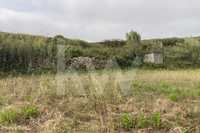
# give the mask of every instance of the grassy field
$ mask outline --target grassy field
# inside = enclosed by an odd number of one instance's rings
[[[200,133],[200,70],[146,70],[132,69],[125,71],[114,70],[112,71],[102,71],[87,73],[70,73],[34,75],[22,75],[2,77],[0,79],[0,132],[5,133],[24,133],[28,132],[33,133],[94,133],[98,132],[103,133],[125,132],[144,133]]]

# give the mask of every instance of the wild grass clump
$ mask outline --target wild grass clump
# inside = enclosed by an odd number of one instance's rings
[[[120,122],[122,127],[127,130],[129,130],[133,128],[149,128],[147,127],[160,128],[161,126],[161,116],[159,112],[155,112],[157,113],[153,113],[149,115],[140,114],[134,117],[136,118],[134,120],[133,116],[129,113],[123,113],[120,118]]]
[[[145,128],[150,127],[159,128],[161,125],[161,117],[160,113],[156,112],[157,113],[154,113],[148,116],[143,115],[145,114],[140,114],[137,119],[137,122],[136,127],[139,128]]]
[[[151,114],[150,118],[150,122],[153,127],[160,127],[161,125],[161,117],[160,113],[156,112],[156,113]]]
[[[121,116],[120,122],[121,122],[122,127],[128,130],[134,127],[134,121],[132,116],[130,115],[132,114],[127,113],[123,113]]]
[[[179,97],[178,98],[178,94],[174,93],[173,93],[168,96],[171,101],[177,102]]]
[[[35,106],[27,105],[29,106],[25,106],[21,108],[20,112],[23,118],[26,119],[37,118],[39,115],[39,111],[37,107]]]
[[[18,107],[20,108],[14,108],[6,109],[0,112],[0,124],[8,124],[17,123],[21,123],[27,120],[27,119],[36,118],[39,116],[39,111],[37,107],[32,105],[27,105],[29,106]]]
[[[0,113],[0,124],[6,124],[15,123],[17,121],[18,115],[18,111],[14,109],[10,109],[2,111]]]
[[[149,126],[149,122],[147,117],[143,114],[140,114],[137,119],[137,122],[136,127],[139,128],[145,128]]]

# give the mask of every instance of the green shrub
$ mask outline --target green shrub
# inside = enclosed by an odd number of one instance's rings
[[[150,118],[150,122],[153,127],[160,127],[161,123],[161,118],[160,113],[155,113],[151,115]]]
[[[38,108],[34,106],[28,105],[29,106],[25,106],[18,108],[14,108],[5,110],[0,112],[0,124],[8,124],[20,122],[24,122],[26,120],[31,118],[35,118],[38,117],[39,113],[39,112]]]
[[[120,122],[121,120],[121,126],[126,129],[130,129],[134,127],[134,122],[132,116],[128,113],[123,113],[121,116]]]
[[[0,112],[0,124],[8,124],[13,123],[17,121],[18,113],[16,110],[12,109],[10,109]]]
[[[137,122],[136,127],[141,128],[153,127],[157,128],[160,127],[161,123],[161,118],[160,113],[154,113],[149,116],[146,116],[142,114],[140,115],[139,116],[137,120]]]
[[[149,126],[150,125],[148,119],[145,115],[141,114],[140,116],[139,114],[139,118],[138,116],[136,127],[141,128],[145,128]]]
[[[169,95],[169,99],[172,101],[177,102],[178,100],[178,94],[176,93],[172,93]]]
[[[126,37],[127,43],[130,45],[134,45],[134,43],[140,43],[141,39],[141,38],[140,34],[134,31],[132,31],[128,33],[127,32]]]
[[[82,52],[81,48],[77,47],[69,47],[71,48],[67,48],[65,51],[65,54],[66,58],[77,57],[83,56],[83,50]]]
[[[125,45],[126,45],[126,41],[122,40],[118,40],[115,39],[111,40],[106,40],[102,42],[97,43],[99,44],[107,47],[121,47]],[[94,43],[94,45],[95,45],[95,44]]]
[[[34,106],[28,105],[29,106],[25,106],[21,108],[21,115],[22,115],[24,119],[36,118],[39,114],[38,108]]]

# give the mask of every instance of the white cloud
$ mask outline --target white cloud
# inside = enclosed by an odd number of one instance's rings
[[[200,0],[167,0],[169,1],[153,0],[149,1],[143,0],[103,0],[99,1],[95,0],[56,0],[42,0],[38,1],[32,0],[23,1],[26,8],[17,4],[20,0],[14,0],[15,5],[9,6],[9,0],[6,5],[4,0],[4,7],[0,7],[0,30],[12,32],[22,32],[36,34],[52,35],[61,34],[65,35],[66,37],[83,39],[91,41],[96,41],[115,38],[123,38],[126,32],[132,29],[141,33],[143,37],[148,38],[155,37],[178,36],[184,36],[199,35],[200,29],[200,14],[199,16],[200,9],[198,5],[200,5]]]

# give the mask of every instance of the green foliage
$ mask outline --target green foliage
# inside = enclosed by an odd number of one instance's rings
[[[102,42],[96,43],[106,47],[124,47],[122,46],[126,45],[126,41],[122,40],[118,40],[114,39],[115,40],[106,40]]]
[[[124,58],[123,61],[129,58],[128,62],[133,59],[133,50],[129,48],[125,47],[125,41],[116,40],[106,41],[102,44],[94,44],[90,43],[80,40],[74,40],[68,39],[62,36],[63,35],[58,35],[53,38],[50,37],[34,36],[18,34],[0,33],[0,62],[1,62],[0,66],[0,70],[5,72],[10,71],[15,71],[25,73],[29,73],[41,71],[56,71],[58,45],[63,45],[64,47],[66,62],[71,59],[75,57],[81,57],[79,56],[95,58],[103,60],[114,59],[119,56],[119,59]],[[124,66],[130,66],[130,62],[125,64],[121,63]]]
[[[39,114],[39,112],[38,108],[34,106],[28,105],[29,106],[25,106],[21,108],[21,115],[22,115],[24,119],[36,118]]]
[[[1,112],[0,113],[0,124],[4,124],[2,123],[8,124],[16,122],[18,117],[18,112],[16,110],[12,109],[7,109],[9,110],[5,110]]]
[[[149,119],[144,116],[146,115],[141,114],[140,116],[139,114],[139,118],[138,116],[136,127],[139,128],[145,128],[149,126],[150,125],[148,120]]]
[[[137,120],[137,122],[136,127],[139,128],[143,128],[152,127],[159,128],[161,125],[161,118],[160,113],[154,113],[149,116],[145,116],[144,114],[140,114]]]
[[[8,72],[9,71],[19,72],[23,73],[42,72],[50,71],[55,72],[56,70],[57,59],[58,45],[64,45],[66,63],[64,64],[68,64],[67,61],[75,57],[83,56],[84,57],[89,57],[104,60],[104,61],[112,59],[112,60],[116,60],[121,68],[125,68],[135,66],[145,66],[154,68],[158,66],[144,64],[143,61],[144,54],[149,52],[156,51],[164,53],[164,64],[157,67],[174,68],[186,68],[191,67],[196,68],[200,66],[200,43],[199,38],[184,38],[186,39],[176,38],[159,39],[145,40],[141,41],[141,36],[136,32],[132,31],[126,34],[126,41],[122,40],[107,40],[103,42],[94,43],[90,43],[80,40],[74,40],[66,38],[61,35],[58,35],[52,38],[52,37],[35,36],[20,34],[16,34],[6,33],[0,32],[0,71]]]
[[[133,128],[134,124],[134,121],[131,115],[132,114],[127,113],[123,113],[121,116],[121,119],[120,119],[122,127],[126,129],[130,129]]]
[[[128,45],[136,45],[140,44],[141,40],[141,38],[140,34],[134,31],[132,31],[126,34],[126,38]]]
[[[176,93],[172,93],[169,95],[169,99],[172,101],[177,102],[178,100],[178,94]]]
[[[116,57],[116,60],[118,64],[121,68],[125,68],[129,66],[132,66],[133,60],[128,57]]]
[[[190,97],[195,98],[199,97],[200,91],[200,90],[195,88],[193,89],[181,87],[178,87],[175,85],[162,82],[150,83],[138,82],[134,82],[133,84],[134,92],[140,95],[144,92],[151,92],[155,94],[162,94],[164,95],[171,100],[175,102],[176,102],[185,98],[186,97]]]
[[[164,52],[165,54],[165,66],[169,68],[183,68],[194,67],[192,68],[199,67],[200,65],[200,44],[199,46],[200,42],[199,41],[191,38],[187,39],[185,39],[184,43],[179,43],[178,45],[171,47],[166,47]]]
[[[17,34],[1,33],[0,32],[1,40],[0,48],[1,46],[0,59],[1,62],[0,67],[3,71],[16,70],[16,69],[20,71],[28,71],[29,67],[33,68],[44,66],[51,66],[50,63],[46,63],[46,64],[43,62],[47,62],[51,60],[56,56],[54,54],[53,56],[54,47],[55,49],[53,42],[51,45],[50,42],[51,38],[47,38],[39,36],[34,36]],[[46,43],[50,43],[47,46]]]
[[[156,112],[156,113],[151,114],[150,118],[150,122],[153,127],[160,127],[161,125],[161,117],[160,113]]]
[[[65,57],[67,58],[78,57],[83,56],[83,50],[82,52],[81,48],[77,47],[68,47],[70,48],[66,48],[65,53]]]
[[[180,43],[184,43],[184,39],[178,38],[168,38],[166,39],[162,39],[158,40],[161,41],[164,46],[175,46],[179,44]]]
[[[35,118],[39,116],[39,111],[37,107],[30,105],[26,106],[25,106],[18,108],[12,108],[4,110],[0,112],[0,124],[8,124],[20,122],[24,122],[26,120],[31,118]]]

